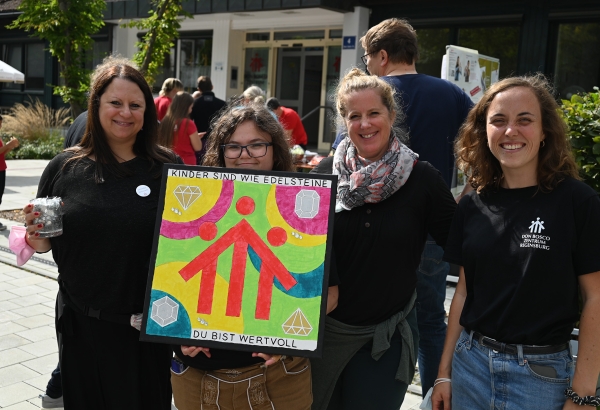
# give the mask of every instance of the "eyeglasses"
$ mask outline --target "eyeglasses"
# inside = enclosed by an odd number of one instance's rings
[[[267,153],[268,147],[273,145],[273,143],[267,142],[263,142],[261,143],[255,143],[246,145],[230,144],[225,144],[220,146],[223,150],[225,157],[229,159],[238,159],[242,154],[244,148],[250,157],[255,158],[264,157]]]
[[[366,55],[361,56],[361,59],[364,65],[366,66],[367,64],[367,59],[366,57],[372,54],[377,52],[378,51],[373,51],[373,52],[365,54]]]

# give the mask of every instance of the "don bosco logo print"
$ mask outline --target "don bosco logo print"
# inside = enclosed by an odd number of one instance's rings
[[[535,219],[531,221],[527,229],[527,233],[522,234],[521,239],[520,248],[535,248],[545,250],[550,250],[550,243],[551,237],[543,233],[546,229],[545,223],[540,217],[536,217]]]

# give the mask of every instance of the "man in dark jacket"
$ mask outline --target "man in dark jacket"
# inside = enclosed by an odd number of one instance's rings
[[[197,89],[202,95],[194,100],[191,117],[195,124],[197,129],[200,134],[205,133],[202,137],[202,150],[196,153],[197,159],[197,163],[201,164],[205,152],[209,136],[210,124],[215,115],[226,105],[225,101],[217,98],[212,91],[213,85],[209,77],[205,76],[199,76],[197,83]]]

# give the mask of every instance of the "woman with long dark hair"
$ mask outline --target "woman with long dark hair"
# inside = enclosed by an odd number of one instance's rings
[[[51,238],[41,238],[39,231],[44,225],[33,221],[41,215],[30,204],[25,207],[27,243],[38,252],[51,251],[58,266],[60,291],[57,305],[56,326],[63,340],[60,351],[64,404],[66,410],[143,409],[170,409],[171,397],[169,370],[171,351],[168,345],[139,342],[139,331],[131,317],[142,312],[160,188],[162,164],[180,162],[175,154],[157,144],[157,118],[150,88],[141,74],[124,58],[108,58],[94,73],[89,100],[86,130],[80,145],[66,150],[49,162],[40,179],[37,197],[61,197],[63,202],[63,235]]]
[[[202,147],[201,137],[194,123],[189,117],[191,112],[194,99],[189,93],[181,91],[175,95],[165,117],[164,117],[159,126],[159,143],[164,146],[171,149],[182,158],[185,164],[192,165],[196,165],[196,157],[195,152],[200,151]]]

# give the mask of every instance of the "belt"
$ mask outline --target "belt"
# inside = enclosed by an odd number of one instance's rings
[[[78,302],[70,297],[64,290],[61,286],[60,290],[63,297],[64,303],[72,308],[77,312],[86,316],[98,319],[99,320],[106,321],[114,323],[130,325],[131,323],[130,321],[131,315],[116,314],[103,311],[99,309],[95,309],[91,307]]]
[[[477,340],[479,344],[500,353],[514,354],[514,355],[518,354],[517,344],[508,344],[496,341],[496,340],[485,336],[478,332],[473,332],[473,339]],[[523,350],[523,354],[553,354],[567,349],[569,345],[567,342],[562,344],[544,346],[522,345]]]

